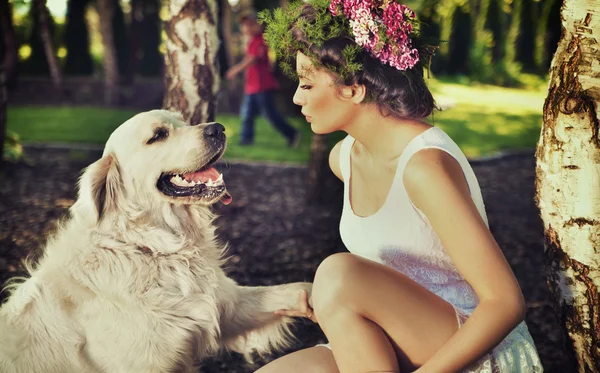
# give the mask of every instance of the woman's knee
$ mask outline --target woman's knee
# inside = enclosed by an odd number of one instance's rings
[[[319,266],[316,272],[313,287],[313,305],[318,318],[320,313],[323,317],[325,313],[329,313],[332,309],[343,307],[351,298],[349,296],[360,272],[361,263],[359,258],[352,254],[348,253],[337,253],[326,258]]]

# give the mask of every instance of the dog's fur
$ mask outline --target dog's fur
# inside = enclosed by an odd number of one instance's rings
[[[292,319],[272,314],[276,309],[297,309],[300,291],[312,289],[309,283],[297,283],[268,287],[240,287],[222,271],[224,246],[216,240],[209,206],[222,197],[169,197],[157,189],[157,181],[164,172],[192,172],[205,166],[218,150],[221,155],[225,145],[202,134],[207,125],[187,126],[180,116],[164,111],[153,111],[137,115],[120,126],[109,138],[102,158],[88,167],[80,179],[78,199],[72,207],[68,218],[49,241],[39,262],[28,279],[10,285],[11,295],[0,311],[0,373],[137,372],[194,372],[196,362],[223,349],[232,350],[248,355],[255,351],[262,353],[290,344],[289,325]],[[157,127],[167,128],[169,136],[148,144]]]

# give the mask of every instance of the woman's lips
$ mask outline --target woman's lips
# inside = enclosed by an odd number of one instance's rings
[[[306,121],[310,123],[311,121],[311,117],[310,116],[306,116],[305,114],[305,117]]]

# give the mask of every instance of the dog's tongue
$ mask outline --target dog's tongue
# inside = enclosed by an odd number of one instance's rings
[[[190,181],[194,181],[207,182],[210,180],[216,181],[221,175],[214,167],[212,167],[202,171],[193,172],[184,174],[183,176],[186,180]],[[221,199],[221,202],[226,205],[230,204],[232,201],[232,197],[227,190]]]
[[[210,178],[211,180],[215,181],[219,178],[220,174],[214,167],[212,167],[202,171],[193,172],[184,174],[183,176],[186,180],[191,181],[195,181],[208,182]]]
[[[227,190],[223,196],[220,201],[224,204],[227,205],[231,203],[232,201],[232,197],[229,193]]]

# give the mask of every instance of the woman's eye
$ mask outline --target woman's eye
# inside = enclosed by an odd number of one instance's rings
[[[163,140],[163,139],[167,138],[169,133],[167,129],[163,128],[159,128],[157,129],[156,129],[154,134],[152,138],[150,138],[147,142],[147,144],[151,144],[157,141]]]
[[[307,84],[303,85],[300,85],[300,89],[305,90],[310,90],[308,89],[313,88],[309,85],[305,85]]]

